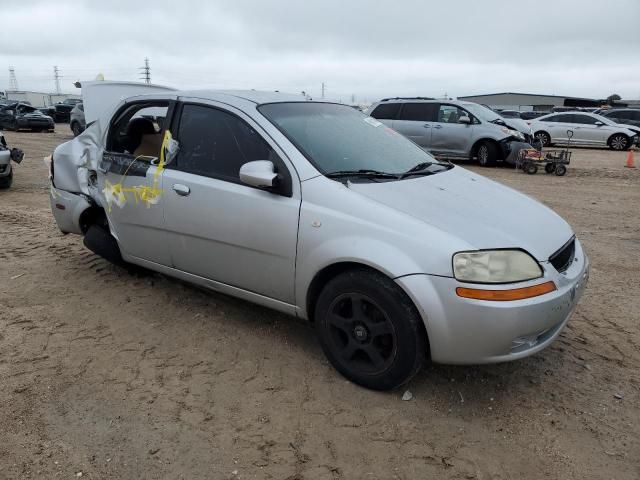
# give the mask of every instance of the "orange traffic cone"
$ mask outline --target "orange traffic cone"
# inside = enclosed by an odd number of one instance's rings
[[[633,146],[629,151],[628,153],[625,167],[628,168],[636,168],[634,162],[634,153],[635,149]]]

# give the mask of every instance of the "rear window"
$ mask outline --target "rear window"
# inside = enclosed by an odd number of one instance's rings
[[[377,106],[373,111],[370,116],[377,119],[386,119],[391,120],[396,119],[398,113],[400,109],[400,103],[384,103]]]
[[[438,112],[438,104],[430,103],[404,103],[399,119],[401,120],[418,121],[428,122],[437,120]]]

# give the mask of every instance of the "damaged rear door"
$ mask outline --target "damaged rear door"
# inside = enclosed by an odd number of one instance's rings
[[[163,143],[175,103],[171,95],[163,98],[145,99],[133,99],[120,108],[110,123],[105,150],[98,164],[98,187],[104,198],[104,206],[113,236],[117,239],[124,259],[134,262],[139,259],[170,266],[171,259],[164,226],[163,205],[165,195],[162,178],[164,163]]]

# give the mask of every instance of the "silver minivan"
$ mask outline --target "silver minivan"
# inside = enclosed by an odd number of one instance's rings
[[[51,209],[61,231],[83,235],[86,248],[124,266],[134,264],[307,320],[315,327],[321,345],[332,365],[350,380],[373,389],[389,389],[407,382],[426,360],[445,363],[483,363],[515,360],[542,350],[558,337],[570,318],[585,287],[589,261],[570,226],[553,211],[529,197],[453,164],[442,163],[390,128],[348,106],[333,103],[301,101],[299,96],[267,92],[178,91],[156,87],[153,93],[140,95],[147,87],[97,82],[82,83],[87,129],[76,138],[57,147],[50,160]]]
[[[532,142],[531,129],[523,122],[519,121],[517,125],[490,109],[476,103],[451,100],[430,100],[432,99],[416,98],[393,98],[385,99],[371,106],[366,113],[402,134],[413,141],[425,150],[438,157],[471,159],[476,158],[482,166],[491,166],[498,160],[506,160],[510,154],[513,142]]]

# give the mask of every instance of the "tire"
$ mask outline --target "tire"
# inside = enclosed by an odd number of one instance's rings
[[[543,131],[539,131],[534,134],[534,137],[539,139],[542,143],[543,148],[544,147],[552,145],[551,144],[551,139],[548,133],[547,133]]]
[[[557,167],[556,166],[554,163],[548,163],[546,164],[545,165],[545,171],[547,174],[551,174],[555,172]],[[559,166],[561,166],[560,164]]]
[[[626,135],[622,134],[615,134],[609,139],[608,144],[609,148],[613,150],[622,151],[628,149],[630,144],[629,139]]]
[[[538,170],[538,166],[534,163],[529,163],[525,168],[526,173],[532,175],[536,174]]]
[[[498,156],[498,148],[494,143],[486,141],[482,141],[478,146],[476,151],[476,155],[481,166],[487,167],[494,166]]]
[[[79,123],[74,121],[71,125],[71,129],[73,133],[74,137],[76,137],[82,133],[82,130],[79,124]]]
[[[565,175],[567,170],[566,166],[562,165],[557,165],[556,169],[555,170],[555,174],[558,176],[563,176]]]
[[[6,189],[10,188],[12,184],[13,174],[13,169],[8,176],[2,177],[0,177],[0,189]]]
[[[377,390],[390,390],[406,383],[419,371],[425,361],[428,343],[421,317],[410,299],[392,280],[374,271],[355,269],[338,275],[327,283],[321,292],[316,303],[314,319],[318,338],[325,354],[334,368],[351,381],[366,388]]]

